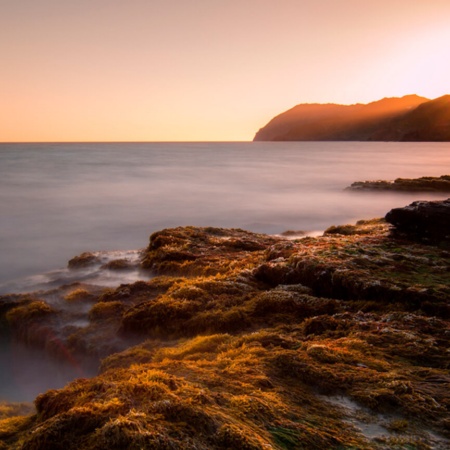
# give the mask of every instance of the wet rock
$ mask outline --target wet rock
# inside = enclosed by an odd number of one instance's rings
[[[68,267],[71,269],[77,269],[87,267],[96,264],[100,263],[101,259],[96,255],[94,253],[88,252],[83,252],[83,253],[71,259],[68,263]]]
[[[287,237],[301,237],[306,236],[307,232],[303,230],[287,230],[279,234],[282,236]]]
[[[324,234],[329,235],[333,234],[350,235],[356,234],[358,230],[356,226],[352,225],[343,225],[339,226],[332,226],[326,229],[324,233]]]
[[[135,268],[135,264],[134,264],[130,261],[127,259],[121,258],[123,259],[117,259],[110,261],[107,263],[101,266],[102,269],[115,270],[130,270],[134,268]]]
[[[23,295],[12,295],[4,295],[0,296],[0,335],[6,334],[10,333],[10,324],[7,315],[13,310],[19,307],[25,307],[37,299]]]
[[[448,448],[447,441],[433,447],[436,432],[450,437],[448,416],[449,398],[448,351],[450,344],[448,268],[450,264],[450,251],[389,235],[390,225],[379,219],[336,228],[334,233],[291,241],[234,229],[182,227],[153,233],[143,264],[159,275],[150,280],[92,292],[89,285],[69,286],[50,292],[41,292],[38,297],[0,296],[0,317],[19,340],[43,347],[61,359],[55,344],[77,357],[84,355],[103,360],[101,374],[90,379],[79,379],[62,389],[41,394],[35,401],[38,414],[32,417],[33,424],[8,428],[8,435],[0,434],[0,448],[46,448],[55,442],[58,447],[83,449],[140,447],[201,449],[244,448],[398,448],[398,435],[382,442],[347,425],[342,414],[317,394],[341,395],[372,416],[376,410],[383,421],[387,413],[395,413],[400,420],[390,426],[395,431],[404,429],[407,417],[408,448]]]
[[[304,322],[304,331],[305,335],[309,335],[313,334],[315,335],[319,335],[323,334],[328,331],[334,331],[344,323],[328,315],[323,315],[310,318]]]
[[[232,266],[245,265],[247,260],[252,259],[252,253],[263,252],[269,245],[277,243],[279,239],[270,236],[249,232],[239,229],[226,229],[209,227],[205,228],[193,227],[180,227],[172,229],[167,229],[154,233],[150,238],[150,243],[144,254],[142,265],[144,269],[150,269],[158,274],[209,275],[228,271]]]
[[[450,192],[450,175],[444,175],[440,177],[424,177],[413,179],[399,178],[393,181],[384,180],[366,181],[358,181],[351,184],[346,190],[359,191],[391,191],[414,192]]]
[[[295,270],[291,267],[285,264],[280,264],[275,261],[265,263],[256,268],[253,274],[257,280],[261,281],[265,283],[270,286],[274,287],[283,284],[297,284],[302,281]]]
[[[396,232],[404,235],[412,239],[427,243],[436,244],[450,245],[450,199],[440,201],[416,201],[405,207],[393,209],[386,214],[385,220],[394,225]]]

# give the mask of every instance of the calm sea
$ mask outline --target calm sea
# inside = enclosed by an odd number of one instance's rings
[[[320,231],[333,224],[352,223],[359,219],[383,216],[390,208],[409,204],[412,200],[446,198],[446,195],[420,194],[373,194],[348,192],[343,189],[355,180],[392,179],[399,177],[437,176],[450,173],[450,143],[388,143],[332,142],[250,143],[129,143],[77,144],[0,144],[0,292],[25,289],[26,285],[11,281],[65,267],[70,258],[84,251],[104,251],[138,249],[146,246],[151,233],[162,228],[182,225],[238,227],[254,231],[274,234],[289,230]]]
[[[112,285],[135,279],[143,274],[126,272],[119,280],[119,273],[92,269],[74,274],[66,268],[68,259],[84,251],[100,251],[103,258],[139,258],[139,252],[130,250],[146,247],[150,233],[166,227],[184,225],[238,227],[260,232],[277,234],[286,230],[322,231],[332,224],[352,223],[359,219],[383,216],[390,208],[405,205],[416,199],[445,198],[445,195],[362,193],[344,191],[354,180],[393,179],[400,177],[436,176],[450,173],[450,144],[410,143],[309,143],[226,143],[0,144],[0,293],[48,288],[86,276],[88,281]],[[59,388],[80,375],[79,369],[66,362],[53,359],[40,349],[27,347],[4,338],[0,343],[0,400],[30,401],[38,394],[52,388]]]

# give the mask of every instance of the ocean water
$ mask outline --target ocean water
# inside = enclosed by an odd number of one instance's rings
[[[0,292],[28,290],[32,284],[23,277],[40,276],[45,273],[62,274],[70,258],[85,251],[109,252],[139,249],[146,246],[151,233],[163,228],[183,225],[233,227],[274,234],[288,230],[321,231],[333,224],[353,223],[357,220],[383,216],[392,208],[406,205],[415,200],[447,198],[445,194],[356,193],[343,190],[354,181],[403,177],[438,176],[450,173],[450,143],[284,142],[242,143],[139,143],[65,144],[0,144]]]
[[[113,259],[122,258],[137,262],[140,255],[138,249],[146,247],[150,233],[163,228],[184,225],[238,227],[254,231],[277,234],[289,229],[318,233],[333,224],[354,223],[357,219],[380,217],[393,207],[403,206],[415,200],[447,198],[438,194],[358,193],[343,190],[355,180],[392,179],[399,177],[437,176],[450,173],[450,144],[413,143],[300,142],[296,143],[148,143],[80,144],[0,144],[0,293],[32,291],[80,281],[109,286],[150,276],[137,270],[124,272],[103,270],[100,265]],[[95,375],[95,369],[72,360],[57,360],[46,354],[44,349],[28,347],[4,336],[0,341],[0,401],[32,401],[35,396],[51,388],[59,388],[75,378]],[[101,262],[87,269],[67,270],[67,260],[85,251],[95,251]]]

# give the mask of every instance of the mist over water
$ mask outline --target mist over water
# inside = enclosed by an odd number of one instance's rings
[[[85,251],[103,251],[137,249],[146,247],[150,233],[163,228],[183,225],[237,227],[259,232],[277,234],[289,229],[311,231],[323,230],[333,224],[352,223],[359,219],[383,216],[392,207],[403,206],[415,200],[446,198],[445,194],[415,194],[359,193],[343,191],[351,182],[375,179],[394,179],[398,177],[437,176],[450,173],[450,143],[291,142],[285,143],[258,142],[254,143],[138,143],[72,144],[0,144],[0,283],[65,267],[70,258]]]
[[[45,144],[0,144],[0,293],[47,290],[77,282],[111,286],[149,277],[138,268],[139,251],[127,251],[146,247],[150,234],[162,228],[189,225],[245,228],[252,231],[277,234],[287,230],[322,231],[330,225],[352,223],[359,219],[384,216],[392,207],[403,206],[415,200],[446,198],[445,194],[416,194],[358,193],[343,190],[354,181],[403,177],[436,176],[450,173],[450,144],[422,143],[297,142],[287,143],[260,143]],[[95,375],[96,367],[81,364],[64,351],[67,358],[54,358],[42,349],[28,347],[5,337],[0,342],[0,400],[29,401],[48,389],[61,387],[74,378]],[[44,298],[56,309],[74,308],[73,325],[81,328],[87,324],[87,310],[80,312],[63,300],[63,292],[49,293]],[[97,251],[98,263],[88,268],[67,270],[67,260],[85,251]],[[134,264],[130,271],[112,271],[102,268],[105,263],[123,257]]]
[[[69,382],[76,378],[90,377],[95,375],[96,371],[82,366],[79,362],[72,358],[58,359],[46,354],[43,349],[31,348],[21,343],[4,339],[0,341],[0,401],[24,402],[30,402],[38,395],[50,389],[58,389],[63,387]]]

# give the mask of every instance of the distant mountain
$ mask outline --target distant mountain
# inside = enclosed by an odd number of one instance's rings
[[[255,134],[254,141],[450,141],[450,94],[433,100],[415,95],[409,95],[401,98],[387,98],[367,104],[342,105],[334,104],[301,104],[275,117]]]

